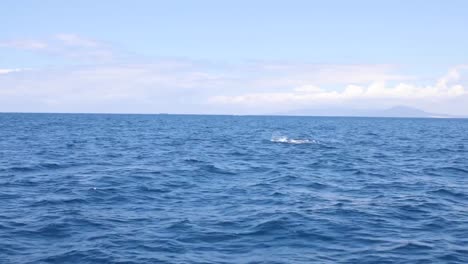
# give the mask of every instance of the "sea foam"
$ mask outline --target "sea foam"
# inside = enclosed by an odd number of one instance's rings
[[[316,140],[302,139],[293,139],[286,136],[277,136],[273,135],[270,140],[272,142],[280,143],[297,144],[313,144],[318,142]]]

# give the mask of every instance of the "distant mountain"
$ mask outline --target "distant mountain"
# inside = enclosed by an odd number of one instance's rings
[[[297,110],[292,111],[285,113],[279,115],[288,115],[311,116],[350,116],[359,117],[357,116],[366,117],[408,117],[443,118],[454,118],[458,116],[454,116],[442,114],[430,113],[416,108],[405,106],[397,106],[387,109],[361,109],[339,108],[334,107],[330,108],[311,109]]]
[[[377,116],[386,117],[435,117],[440,116],[441,118],[441,115],[432,113],[429,113],[422,110],[410,107],[404,106],[396,106],[391,108],[383,110],[377,111],[376,110],[374,114]]]

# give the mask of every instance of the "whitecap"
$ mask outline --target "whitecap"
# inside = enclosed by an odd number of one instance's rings
[[[304,139],[293,139],[289,138],[286,136],[272,136],[271,140],[269,141],[279,143],[298,144],[311,144],[316,143],[318,142],[314,140]]]

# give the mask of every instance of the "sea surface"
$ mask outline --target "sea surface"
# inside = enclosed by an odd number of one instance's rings
[[[468,119],[419,119],[371,118],[233,116],[56,114],[0,114],[0,263],[468,263]]]

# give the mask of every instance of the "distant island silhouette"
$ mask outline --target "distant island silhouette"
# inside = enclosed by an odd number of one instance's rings
[[[342,108],[332,107],[328,108],[306,109],[295,110],[277,114],[280,115],[305,116],[338,116],[361,117],[387,117],[428,118],[467,118],[463,116],[458,116],[426,112],[426,111],[412,107],[401,105],[385,109],[364,109]]]

